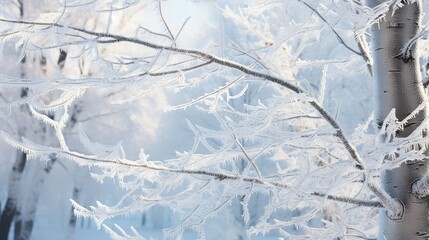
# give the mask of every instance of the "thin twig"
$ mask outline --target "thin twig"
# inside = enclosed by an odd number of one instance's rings
[[[209,65],[214,62],[212,61],[208,61],[197,65],[186,68],[181,69],[177,70],[174,70],[162,72],[147,72],[148,75],[153,76],[162,76],[167,75],[174,74],[182,72],[187,72],[204,66]]]
[[[160,16],[164,26],[169,34],[172,40],[174,40],[174,37],[163,15],[162,9],[162,5],[160,0],[158,0],[158,8]]]
[[[255,170],[258,176],[258,177],[262,178],[262,175],[260,171],[254,162],[247,153],[242,145],[239,141],[234,133],[233,132],[233,137],[236,143],[239,147],[247,159],[253,167]]]
[[[176,38],[175,36],[174,42],[176,42],[179,36],[187,23],[191,17],[187,17],[183,23],[182,24],[177,34],[176,33]]]
[[[157,33],[146,28],[141,26],[138,27],[140,28],[151,34],[158,36],[164,37],[169,39],[172,40],[174,40],[169,36],[161,33]]]
[[[207,65],[209,65],[214,62],[212,61],[208,61],[197,65],[186,68],[182,68],[182,69],[168,71],[160,72],[146,72],[129,76],[119,78],[117,78],[121,80],[128,79],[138,77],[142,77],[147,75],[152,76],[162,76],[174,74],[191,71]]]
[[[226,48],[230,48],[241,53],[241,54],[249,57],[254,60],[261,66],[265,69],[268,70],[268,66],[267,68],[261,61],[254,57],[249,54],[249,53],[242,50],[241,50],[237,47],[231,46],[233,47],[228,47]]]
[[[359,206],[363,206],[379,208],[384,208],[382,204],[380,202],[376,201],[368,201],[355,199],[353,198],[341,197],[329,195],[322,193],[314,192],[310,194],[315,196],[322,197],[323,197],[327,199],[337,201],[342,202],[359,205]]]
[[[372,69],[372,64],[371,55],[367,50],[368,48],[367,43],[362,35],[355,34],[355,38],[359,49],[362,54],[361,56],[366,63],[367,68],[370,75],[373,76]]]

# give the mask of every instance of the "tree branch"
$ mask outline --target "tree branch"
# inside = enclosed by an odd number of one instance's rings
[[[162,76],[166,75],[175,74],[177,73],[190,71],[207,65],[209,65],[214,62],[210,60],[209,61],[193,66],[190,67],[177,70],[174,70],[162,72],[147,72],[142,74],[141,76],[146,75],[146,74],[152,76]]]
[[[98,163],[103,163],[112,164],[137,168],[142,168],[157,171],[161,171],[173,173],[195,175],[201,175],[211,177],[215,179],[220,181],[225,180],[234,180],[241,181],[249,183],[254,183],[267,186],[273,186],[282,189],[289,189],[289,187],[285,184],[269,181],[265,181],[258,178],[254,178],[244,177],[233,175],[213,172],[201,170],[179,169],[173,169],[165,167],[148,164],[136,163],[129,160],[111,160],[101,159],[91,156],[87,156],[79,153],[57,149],[53,149],[52,153],[59,153],[73,158],[77,158],[82,160],[87,161]],[[368,201],[345,197],[335,196],[317,192],[313,192],[311,195],[324,198],[335,201],[346,203],[353,204],[365,207],[383,208],[383,206],[380,202],[374,201]]]
[[[191,71],[202,67],[208,65],[209,65],[214,62],[212,61],[208,61],[206,62],[192,66],[189,67],[176,70],[167,71],[161,72],[151,72],[147,71],[142,73],[124,77],[118,78],[119,79],[124,80],[137,77],[142,77],[147,75],[152,76],[162,76],[174,74],[178,73]]]
[[[164,27],[166,28],[166,30],[168,33],[170,37],[168,37],[172,40],[176,40],[175,39],[163,15],[162,6],[161,1],[158,1],[158,9],[160,16],[162,22]]]
[[[368,47],[367,43],[364,38],[364,36],[359,35],[355,33],[355,38],[359,49],[362,54],[362,57],[366,63],[367,68],[370,75],[373,76],[372,69],[372,61],[370,52],[368,51]]]
[[[383,205],[387,212],[387,216],[393,220],[397,220],[401,219],[405,210],[404,205],[397,199],[393,198],[386,192],[374,183],[371,176],[368,176],[368,178],[366,182],[368,187],[379,199],[381,204]]]
[[[353,204],[361,206],[370,207],[380,208],[384,208],[382,204],[380,202],[376,201],[368,201],[351,198],[334,196],[325,194],[323,193],[314,192],[310,195],[327,198],[327,199],[341,202]]]
[[[48,26],[53,27],[53,26],[62,28],[66,27],[82,33],[102,38],[110,38],[116,41],[111,42],[128,42],[154,49],[163,50],[199,57],[223,66],[241,71],[241,72],[249,75],[267,80],[282,86],[298,94],[306,94],[302,88],[293,84],[289,83],[282,79],[266,73],[259,72],[239,63],[222,58],[199,50],[178,48],[170,46],[165,46],[134,38],[132,38],[114,34],[100,32],[96,32],[76,27],[63,25],[56,23],[50,23],[26,21],[1,19],[0,20],[2,22],[32,25]],[[362,161],[355,147],[348,141],[339,125],[330,115],[315,99],[308,101],[320,114],[336,131],[335,135],[339,138],[354,161],[356,162],[355,167],[360,170],[364,169]]]

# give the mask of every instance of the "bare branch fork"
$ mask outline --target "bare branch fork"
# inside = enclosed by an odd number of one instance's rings
[[[76,27],[63,25],[56,23],[50,23],[14,20],[0,19],[1,22],[14,23],[19,24],[34,25],[56,27],[72,29],[76,31],[100,38],[110,38],[109,43],[118,42],[128,42],[154,49],[163,50],[194,56],[207,60],[208,62],[212,62],[226,67],[238,70],[248,75],[249,75],[267,80],[282,86],[298,94],[302,94],[306,95],[305,91],[300,87],[293,84],[289,83],[282,79],[266,73],[259,72],[239,63],[222,58],[199,50],[178,48],[170,46],[164,46],[134,38],[127,37],[110,33],[96,32]],[[356,149],[345,136],[342,130],[338,124],[334,119],[315,99],[307,100],[320,114],[336,131],[334,135],[338,137],[352,158],[356,163],[354,167],[360,170],[364,170],[363,162]]]

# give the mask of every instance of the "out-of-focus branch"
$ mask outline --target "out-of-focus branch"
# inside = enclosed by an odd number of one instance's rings
[[[238,48],[238,47],[233,46],[231,47],[227,47],[232,49],[236,51],[237,51],[243,55],[247,56],[255,61],[261,66],[265,69],[268,70],[268,67],[264,64],[258,59],[249,54],[249,52],[244,51]]]
[[[209,65],[214,62],[212,61],[208,61],[197,65],[186,68],[181,69],[177,70],[166,71],[162,72],[148,72],[140,74],[139,76],[149,75],[150,76],[162,76],[167,75],[174,74],[182,72],[186,72],[200,68],[207,65]]]
[[[167,33],[168,31],[169,37],[172,41],[173,40],[175,39],[165,19],[163,15],[162,6],[161,1],[158,1],[158,8],[161,20],[162,20],[163,25],[166,29]]]
[[[243,146],[237,138],[235,134],[233,132],[233,137],[237,145],[241,150],[242,151],[246,158],[253,167],[255,171],[260,178],[262,177],[262,175],[260,171],[254,162],[250,157],[248,153],[245,150]]]
[[[356,50],[349,46],[327,20],[327,19],[323,17],[324,16],[313,7],[304,1],[300,0],[297,0],[300,2],[312,11],[324,22],[329,26],[330,30],[334,33],[338,40],[340,44],[344,46],[345,48],[358,55],[361,56],[366,63],[370,75],[372,75],[372,67],[371,56],[366,43],[362,36],[355,35],[356,42],[358,46],[359,50],[359,51]]]
[[[167,71],[159,72],[150,72],[148,71],[141,73],[129,76],[118,78],[119,79],[123,80],[140,77],[147,76],[155,76],[153,77],[159,76],[163,76],[180,73],[188,72],[202,67],[208,65],[209,65],[214,62],[212,61],[208,61],[206,62],[192,66],[189,67],[176,70]]]
[[[340,44],[342,45],[352,52],[360,56],[365,57],[362,55],[364,55],[363,53],[356,50],[349,46],[342,38],[339,34],[332,26],[323,16],[321,13],[320,13],[313,7],[304,1],[300,0],[297,0],[317,14],[320,19],[328,25],[331,30],[335,35]]]

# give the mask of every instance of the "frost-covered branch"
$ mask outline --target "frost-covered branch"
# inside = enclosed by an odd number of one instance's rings
[[[242,182],[252,183],[284,189],[289,189],[288,185],[281,183],[270,181],[263,180],[262,178],[252,178],[232,175],[223,173],[219,173],[201,170],[179,169],[173,169],[152,164],[148,164],[136,163],[132,161],[128,160],[111,160],[101,159],[94,156],[87,156],[76,152],[60,150],[56,150],[51,153],[58,153],[63,156],[67,157],[76,158],[83,160],[93,162],[90,165],[97,163],[115,164],[115,165],[132,167],[135,168],[142,168],[157,171],[176,173],[183,174],[197,175],[201,175],[211,177],[219,181],[227,180],[244,181]],[[359,206],[370,207],[382,208],[383,206],[380,202],[374,201],[368,201],[352,198],[335,196],[317,192],[313,192],[312,195],[325,198],[331,200],[345,203],[354,204]]]
[[[149,72],[149,71],[142,73],[130,76],[120,78],[118,78],[123,80],[125,79],[129,79],[137,77],[142,77],[147,75],[152,76],[162,76],[180,73],[191,71],[202,67],[205,66],[209,65],[214,62],[212,61],[209,61],[189,67],[180,69],[179,70],[175,70],[159,72]]]
[[[200,50],[178,48],[170,46],[165,46],[142,40],[114,34],[91,31],[86,29],[54,23],[50,23],[14,20],[0,19],[1,22],[13,23],[18,24],[35,25],[53,27],[66,28],[97,37],[102,38],[109,38],[114,40],[117,42],[128,42],[144,46],[152,49],[165,50],[177,53],[198,57],[207,61],[211,62],[230,68],[238,70],[245,74],[264,79],[282,86],[297,94],[301,94],[303,98],[310,103],[335,130],[335,136],[337,136],[345,147],[354,161],[356,162],[355,167],[361,170],[363,169],[363,162],[357,150],[349,141],[344,134],[343,131],[333,117],[313,98],[306,95],[305,91],[300,87],[285,80],[275,76],[252,69],[242,64],[222,58],[206,52],[198,51]]]
[[[321,193],[313,192],[315,193],[311,193],[312,195],[326,198],[330,200],[353,204],[360,206],[371,207],[380,208],[384,208],[384,207],[380,202],[376,201],[368,201],[360,200],[355,198],[351,198],[335,196],[325,194]]]
[[[122,234],[120,235],[113,230],[109,227],[107,225],[103,224],[102,226],[112,239],[119,240],[145,240],[147,239],[142,236],[141,236],[135,228],[131,227],[130,228],[131,231],[133,235],[130,235],[123,229],[118,225],[116,224],[114,225],[117,230]]]
[[[163,26],[168,34],[168,36],[171,40],[175,40],[175,39],[170,29],[170,28],[165,19],[164,16],[162,9],[162,2],[160,1],[158,1],[158,5],[157,5],[159,16],[160,14],[161,23],[162,21]]]
[[[360,51],[361,51],[362,55],[363,58],[366,63],[367,68],[369,73],[371,76],[373,75],[372,70],[372,58],[370,53],[370,49],[367,42],[366,41],[364,36],[363,35],[355,34],[355,38]]]
[[[382,189],[373,182],[372,176],[368,176],[367,183],[368,188],[378,197],[381,202],[381,203],[385,208],[387,212],[387,216],[392,219],[401,219],[405,209],[402,203],[396,199],[392,198],[389,194]]]
[[[162,9],[168,5],[159,1],[104,2],[96,0],[82,5],[91,16],[84,16],[76,3],[62,5],[63,13],[42,13],[37,20],[19,21],[12,14],[1,17],[0,48],[15,44],[17,53],[29,61],[42,57],[47,64],[44,69],[48,74],[26,78],[14,77],[16,72],[2,72],[0,86],[14,90],[23,87],[30,89],[28,98],[9,101],[0,105],[13,108],[18,104],[27,104],[35,117],[53,127],[51,142],[45,144],[29,135],[18,141],[0,131],[0,138],[28,154],[29,159],[53,157],[64,159],[75,165],[91,168],[91,178],[101,183],[111,179],[124,191],[119,202],[106,204],[101,197],[92,207],[90,202],[72,201],[75,217],[90,218],[116,239],[144,239],[135,229],[127,230],[102,225],[106,219],[138,213],[147,214],[150,222],[152,207],[174,212],[173,218],[180,221],[176,226],[163,230],[165,238],[178,239],[185,230],[197,231],[204,238],[204,231],[210,223],[232,226],[234,232],[243,231],[239,237],[227,239],[249,238],[252,234],[275,233],[286,239],[328,239],[355,238],[370,239],[376,231],[377,211],[397,220],[403,211],[401,202],[396,201],[379,186],[378,177],[383,171],[394,169],[410,161],[424,160],[427,145],[426,134],[422,128],[405,138],[396,137],[397,130],[404,128],[415,114],[400,122],[392,115],[377,134],[370,127],[374,122],[373,118],[353,129],[371,110],[367,105],[372,96],[366,70],[372,71],[371,56],[365,34],[372,23],[380,21],[394,1],[387,1],[374,8],[364,6],[363,1],[253,0],[238,1],[218,0],[217,5],[223,18],[204,24],[185,20],[169,26],[170,18]],[[109,103],[127,103],[126,108],[132,110],[98,122],[95,128],[89,120],[121,112],[105,113],[98,100],[93,116],[82,120],[89,134],[105,142],[116,141],[106,138],[113,135],[125,140],[111,146],[91,140],[82,129],[67,136],[62,131],[68,118],[67,109],[74,97],[86,91],[85,97],[94,98],[92,90],[109,96]],[[66,69],[61,73],[55,59],[60,51],[67,51]],[[141,22],[141,15],[147,10],[155,14],[157,22]],[[143,147],[137,157],[126,156],[127,151],[136,147]],[[162,118],[160,110],[185,109]],[[429,185],[429,176],[414,184],[420,188]],[[113,126],[109,131],[99,131],[98,125]],[[180,145],[176,145],[171,135],[181,136]],[[73,14],[83,15],[76,22]],[[316,81],[322,72],[322,82]],[[193,32],[185,32],[184,25]],[[190,120],[181,121],[183,115]]]
[[[117,159],[115,160],[102,158],[95,156],[91,156],[71,151],[67,149],[61,149],[42,146],[26,140],[22,143],[15,140],[7,134],[3,132],[0,132],[2,138],[12,146],[30,155],[30,157],[46,155],[52,156],[53,154],[57,156],[75,161],[77,164],[85,166],[98,166],[102,168],[116,168],[119,166],[124,166],[134,168],[140,168],[155,171],[191,175],[197,175],[211,177],[218,181],[231,180],[257,184],[282,189],[291,189],[287,184],[266,180],[261,177],[255,178],[216,172],[202,170],[182,169],[175,169],[158,165],[152,162],[144,161],[144,163],[123,159]],[[367,201],[354,198],[336,196],[318,192],[312,192],[311,195],[324,198],[335,201],[367,207],[374,207],[379,208],[383,207],[381,203],[374,201]]]
[[[364,168],[363,163],[359,154],[355,147],[353,146],[345,136],[342,130],[338,124],[332,116],[321,106],[320,106],[318,102],[314,101],[310,102],[310,103],[321,115],[336,131],[336,135],[341,141],[351,156],[357,163],[355,166],[358,169],[363,170]]]

